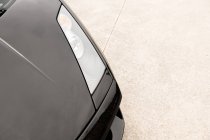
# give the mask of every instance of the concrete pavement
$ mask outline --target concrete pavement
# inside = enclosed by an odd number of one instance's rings
[[[70,6],[82,21],[90,32],[110,63],[123,93],[123,99],[121,107],[125,117],[126,125],[124,140],[210,140],[210,1],[206,0],[113,0],[66,0]]]

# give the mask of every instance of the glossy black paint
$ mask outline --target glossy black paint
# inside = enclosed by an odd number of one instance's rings
[[[100,106],[102,102],[106,96],[113,81],[113,79],[109,71],[108,72],[107,68],[99,84],[94,93],[92,97],[95,104],[95,108],[96,106],[97,110]]]
[[[11,133],[15,133],[14,135],[27,133],[27,137],[21,139],[40,140],[44,140],[48,139],[55,140],[61,139],[66,140],[70,138],[75,139],[88,122],[95,112],[94,105],[92,101],[83,77],[76,60],[62,31],[61,31],[56,19],[57,14],[61,3],[57,0],[38,0],[34,1],[22,0],[17,0],[0,19],[0,37],[11,46],[10,47],[1,41],[0,48],[0,63],[1,67],[0,72],[0,94],[0,110],[2,115],[0,115],[0,130],[3,131],[7,127],[12,128]],[[11,49],[12,46],[16,51]]]
[[[105,110],[111,102],[116,94],[117,84],[104,58],[89,35],[84,27],[73,13],[62,0],[62,2],[69,10],[74,16],[87,35],[99,54],[106,66],[107,70],[97,88],[92,96],[89,92],[88,88],[76,59],[57,21],[57,16],[61,3],[59,0],[17,0],[0,18],[0,66],[1,64],[0,75],[0,137],[1,140],[49,140],[56,140],[83,139],[96,123],[99,117]]]
[[[120,94],[120,93],[119,89],[115,80],[112,83],[112,84],[108,92],[106,97],[102,103],[99,110],[97,112],[91,121],[86,128],[83,133],[79,138],[79,140],[81,140],[85,138],[86,136],[87,135],[88,135],[97,123],[99,119],[107,109],[112,102],[116,94]],[[113,119],[115,118],[110,118]],[[108,123],[110,122],[105,122]],[[114,113],[113,115],[115,115]]]

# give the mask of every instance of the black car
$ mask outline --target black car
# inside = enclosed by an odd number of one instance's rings
[[[118,140],[122,139],[124,124],[123,118],[119,107],[121,100],[121,93],[117,83],[107,63],[94,42],[84,27],[68,6],[63,1],[55,0],[0,0],[0,140],[83,140]]]

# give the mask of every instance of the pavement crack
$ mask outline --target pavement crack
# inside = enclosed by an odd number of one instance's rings
[[[120,17],[125,6],[127,0],[124,0],[123,4],[117,17],[114,24],[110,34],[107,40],[104,48],[102,52],[104,53],[106,49],[112,35],[115,28]]]

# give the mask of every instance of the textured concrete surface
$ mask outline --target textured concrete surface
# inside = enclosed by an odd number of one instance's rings
[[[123,99],[121,107],[125,116],[126,126],[124,140],[210,140],[210,0],[113,0],[66,0],[88,29],[109,61],[115,74],[123,93]]]

